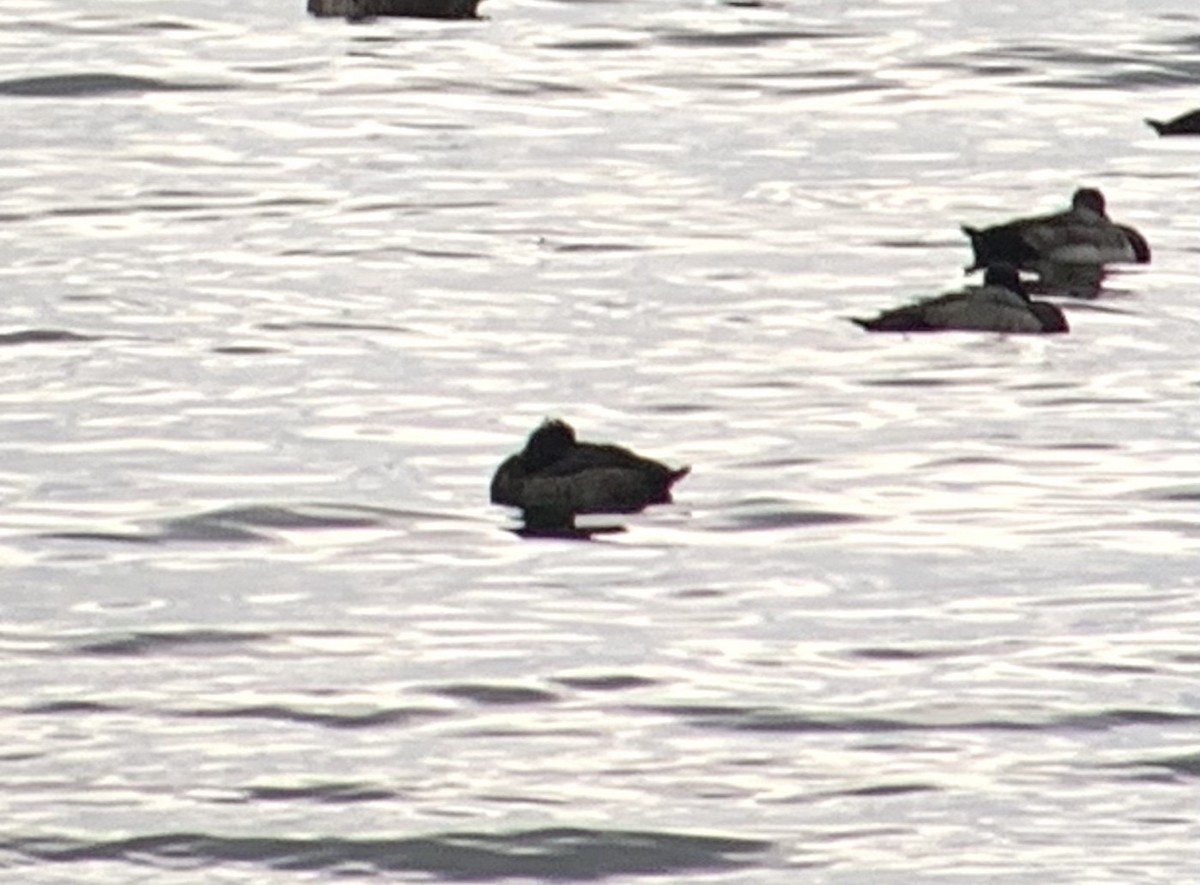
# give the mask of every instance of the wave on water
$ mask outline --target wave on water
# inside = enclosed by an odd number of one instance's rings
[[[189,653],[197,655],[224,654],[250,644],[267,642],[274,638],[272,634],[265,632],[220,630],[214,629],[195,629],[191,630],[148,630],[98,638],[91,638],[75,646],[71,651],[77,654],[112,656],[138,656],[158,653],[169,654]]]
[[[521,878],[561,881],[592,881],[613,876],[729,870],[747,866],[772,846],[765,840],[648,831],[575,828],[548,828],[504,833],[448,833],[407,838],[318,838],[230,837],[198,833],[172,833],[97,841],[63,838],[19,838],[0,842],[0,867],[30,862],[84,863],[99,861],[118,861],[146,866],[212,866],[229,863],[259,864],[278,870],[321,872],[367,877],[383,872],[420,873],[450,881],[482,881]]]
[[[186,719],[231,720],[263,720],[336,729],[354,729],[401,725],[405,725],[443,715],[442,711],[415,707],[373,707],[365,708],[361,705],[340,709],[335,707],[302,709],[299,705],[279,703],[264,703],[205,708],[163,709],[143,708],[100,702],[71,700],[40,703],[21,709],[21,714],[33,716],[67,716],[119,714],[127,716],[141,714]]]
[[[232,84],[212,83],[177,83],[154,78],[103,73],[80,73],[22,78],[0,81],[0,95],[49,98],[73,98],[109,95],[120,93],[145,93],[149,92],[225,90],[235,88]]]
[[[0,347],[17,345],[91,341],[100,340],[95,336],[84,335],[66,330],[54,329],[26,329],[10,332],[0,333]]]
[[[230,507],[166,520],[142,531],[89,531],[48,533],[42,536],[63,540],[84,540],[147,544],[162,544],[178,542],[201,542],[244,543],[267,542],[274,540],[272,532],[329,529],[367,529],[380,526],[391,512],[383,509],[332,504],[292,505],[286,506],[265,504]]]
[[[997,711],[991,714],[968,711],[938,711],[864,717],[860,716],[797,712],[775,707],[741,707],[734,705],[651,705],[632,707],[633,711],[679,717],[698,727],[738,731],[791,732],[842,732],[873,733],[927,731],[1099,731],[1131,726],[1200,723],[1200,714],[1146,709],[1123,708],[1089,712],[1059,713],[1048,711],[1039,714],[1029,710]]]

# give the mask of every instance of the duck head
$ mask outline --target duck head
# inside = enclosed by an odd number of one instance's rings
[[[1080,188],[1074,194],[1072,200],[1072,208],[1077,211],[1083,211],[1097,215],[1103,218],[1107,218],[1106,209],[1106,199],[1100,190],[1095,188]]]
[[[547,419],[531,434],[522,453],[522,460],[527,470],[535,470],[553,463],[565,456],[575,446],[576,438],[573,428],[564,421],[557,419]]]

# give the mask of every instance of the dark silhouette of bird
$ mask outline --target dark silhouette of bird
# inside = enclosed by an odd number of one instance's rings
[[[982,286],[971,287],[883,312],[873,318],[851,318],[853,322],[872,332],[978,331],[1004,333],[1061,333],[1070,330],[1061,308],[1049,302],[1031,300],[1015,268],[1010,265],[993,265],[987,269]]]
[[[1200,109],[1183,114],[1166,122],[1146,118],[1145,122],[1160,136],[1187,135],[1200,135]]]
[[[496,471],[491,483],[490,496],[493,503],[521,508],[527,520],[545,524],[569,524],[576,514],[599,513],[634,513],[654,504],[671,502],[671,487],[690,471],[690,467],[672,468],[616,445],[579,442],[573,428],[563,420],[547,420],[530,435],[522,451],[507,458]]]
[[[1048,264],[1104,266],[1113,263],[1146,263],[1150,261],[1150,248],[1144,237],[1134,228],[1114,223],[1107,215],[1105,198],[1097,188],[1080,188],[1073,196],[1071,208],[1061,213],[1021,219],[983,229],[967,226],[961,228],[970,238],[975,258],[968,272],[999,263],[1040,272]]]

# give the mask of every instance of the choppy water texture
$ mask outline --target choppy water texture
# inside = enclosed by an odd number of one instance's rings
[[[22,883],[447,881],[1169,883],[1193,881],[1200,866],[1200,316],[1198,139],[1159,140],[1142,122],[1200,107],[1200,17],[1187,1],[986,4],[939,2],[612,3],[486,0],[483,22],[310,20],[301,3],[202,0],[104,4],[27,0],[8,9],[0,36],[0,276],[6,315],[0,331],[3,738],[0,753],[0,879]],[[1105,189],[1113,216],[1149,237],[1155,263],[1112,276],[1098,299],[1066,305],[1073,332],[1050,340],[979,335],[869,337],[845,319],[960,285],[969,250],[957,227],[1056,209],[1083,183]],[[583,543],[518,538],[513,515],[486,502],[489,474],[546,414],[693,472],[663,506]]]

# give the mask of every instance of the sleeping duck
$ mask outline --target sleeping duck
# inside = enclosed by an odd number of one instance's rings
[[[1108,219],[1104,195],[1096,188],[1080,188],[1073,196],[1071,208],[1058,214],[1021,219],[983,229],[966,226],[962,228],[972,242],[974,261],[968,272],[1000,262],[1035,271],[1047,264],[1102,266],[1111,263],[1146,263],[1150,261],[1150,248],[1144,237],[1132,227],[1117,224]]]
[[[652,504],[671,502],[671,486],[689,472],[689,467],[673,468],[643,457],[619,446],[578,442],[573,428],[562,420],[546,420],[530,435],[522,451],[506,459],[497,470],[491,483],[490,496],[493,503],[521,508],[529,522],[531,516],[541,523],[566,522],[576,514],[597,513],[634,513]]]
[[[1196,110],[1187,113],[1165,122],[1149,119],[1145,121],[1159,136],[1184,135],[1200,135],[1200,110]]]
[[[340,16],[352,19],[361,19],[379,16],[396,16],[447,19],[460,19],[477,18],[476,8],[481,0],[308,0],[307,11],[314,16]]]
[[[1062,311],[1055,305],[1048,302],[1031,300],[1013,266],[998,264],[987,267],[982,287],[972,287],[884,312],[872,319],[852,318],[853,322],[871,332],[981,331],[1004,333],[1059,333],[1068,331],[1068,324]]]

